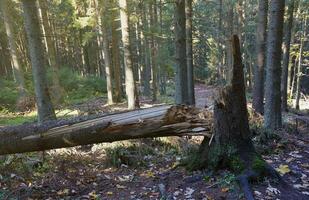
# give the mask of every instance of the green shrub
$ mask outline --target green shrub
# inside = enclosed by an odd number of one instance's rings
[[[0,112],[7,110],[11,110],[13,109],[18,97],[18,93],[17,86],[13,81],[8,80],[0,79]]]

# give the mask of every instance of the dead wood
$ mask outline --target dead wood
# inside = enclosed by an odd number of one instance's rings
[[[211,130],[211,115],[208,111],[186,106],[171,106],[167,105],[121,113],[103,116],[92,116],[89,118],[75,118],[67,120],[52,121],[44,123],[40,125],[36,124],[26,124],[18,126],[13,126],[0,128],[0,155],[44,150],[97,143],[118,141],[131,139],[151,137],[177,136],[194,135],[202,135],[210,137],[209,131]]]

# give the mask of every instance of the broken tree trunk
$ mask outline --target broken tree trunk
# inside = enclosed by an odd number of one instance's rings
[[[159,106],[156,107],[109,115],[87,119],[83,118],[75,118],[68,120],[62,120],[46,122],[40,125],[34,124],[28,124],[17,126],[0,128],[0,155],[44,150],[90,144],[96,143],[109,142],[131,139],[151,137],[176,136],[191,135],[202,135],[209,136],[208,132],[211,128],[211,116],[210,112],[187,106]]]
[[[207,167],[212,169],[227,168],[239,174],[239,181],[244,191],[246,199],[254,199],[248,183],[249,179],[256,179],[265,175],[275,176],[277,178],[281,177],[262,159],[260,155],[256,153],[251,137],[248,120],[247,106],[245,92],[245,86],[243,68],[241,57],[240,46],[238,37],[235,34],[232,38],[233,54],[234,63],[233,67],[231,84],[219,91],[216,97],[214,107],[214,137],[210,139],[209,138],[205,138],[201,145],[199,153],[196,160],[193,161],[189,167],[192,169],[199,169]]]

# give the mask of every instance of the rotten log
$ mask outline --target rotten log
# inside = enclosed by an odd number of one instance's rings
[[[81,118],[75,118],[68,120],[62,120],[46,122],[40,125],[36,124],[27,124],[0,128],[0,155],[37,151],[91,144],[97,143],[110,142],[132,139],[152,137],[178,136],[193,135],[201,135],[210,137],[209,131],[211,130],[212,122],[211,112],[188,106],[159,106],[150,108],[137,110],[97,117],[91,117],[87,119]]]

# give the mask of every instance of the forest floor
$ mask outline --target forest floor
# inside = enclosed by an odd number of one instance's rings
[[[244,199],[243,195],[237,183],[235,175],[229,171],[223,170],[214,173],[208,170],[188,172],[182,165],[197,149],[202,139],[201,137],[184,138],[174,137],[167,138],[145,139],[94,145],[46,151],[44,161],[41,163],[40,153],[18,154],[0,158],[0,199],[113,199],[118,200],[137,199],[197,199]],[[297,199],[309,199],[309,117],[308,113],[301,116],[293,113],[284,113],[285,128],[276,133],[270,134],[265,130],[253,129],[268,138],[266,143],[265,138],[256,136],[254,140],[258,149],[268,163],[281,173],[283,177],[296,191],[280,186],[272,180],[264,179],[253,184],[253,191],[256,199],[291,199],[291,194],[298,190]],[[125,109],[125,104],[106,107],[103,99],[96,99],[83,104],[77,105],[79,112],[95,113],[97,108],[107,113]],[[196,88],[196,103],[197,107],[212,107],[212,98],[215,88],[199,84]],[[142,101],[144,107],[153,105],[146,100]],[[296,129],[296,118],[299,124]],[[307,120],[307,124],[303,122]]]

